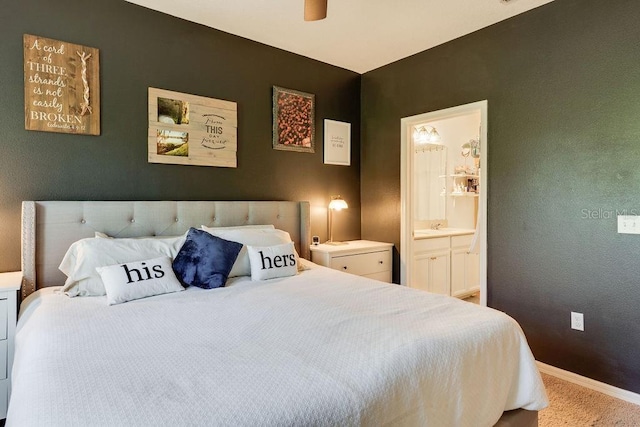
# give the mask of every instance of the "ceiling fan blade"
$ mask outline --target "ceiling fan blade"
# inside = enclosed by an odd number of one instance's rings
[[[304,21],[312,21],[321,20],[327,17],[327,0],[305,0],[304,7]]]

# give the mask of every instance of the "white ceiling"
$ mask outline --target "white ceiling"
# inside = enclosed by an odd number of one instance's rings
[[[438,45],[547,3],[554,0],[512,0],[507,3],[500,0],[328,0],[328,14],[326,19],[307,23],[303,19],[304,0],[126,0],[132,3],[162,12],[350,70],[363,73]]]

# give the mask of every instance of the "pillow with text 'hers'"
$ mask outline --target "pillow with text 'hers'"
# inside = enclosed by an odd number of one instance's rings
[[[289,242],[284,244],[264,247],[248,246],[247,249],[250,260],[251,268],[251,276],[252,280],[263,280],[280,277],[294,276],[298,270],[297,265],[298,261],[293,242]]]
[[[132,262],[96,268],[103,282],[106,292],[108,305],[112,305],[146,297],[184,290],[174,273],[171,259],[165,256],[144,261]]]
[[[227,240],[241,243],[243,246],[229,274],[229,277],[244,276],[250,276],[252,272],[249,257],[247,251],[247,246],[272,246],[292,242],[291,238],[288,232],[277,229],[238,229],[224,230],[213,228],[205,228],[204,230],[209,233],[220,238]]]

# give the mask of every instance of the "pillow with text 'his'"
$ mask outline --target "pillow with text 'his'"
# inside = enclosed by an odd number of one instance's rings
[[[62,291],[71,297],[78,296],[100,296],[106,293],[102,280],[95,268],[155,258],[162,256],[174,257],[180,249],[185,239],[185,235],[173,237],[163,238],[87,238],[76,241],[68,249],[61,263],[59,268],[67,277]]]
[[[184,290],[173,271],[171,258],[165,256],[144,261],[132,262],[96,268],[102,279],[106,292],[108,305],[113,305],[141,298]]]
[[[298,270],[297,265],[298,262],[293,242],[283,244],[265,247],[247,246],[247,249],[250,260],[251,268],[251,280],[263,280],[280,277],[292,276],[296,274]]]
[[[185,286],[195,286],[206,289],[210,289],[224,286],[234,263],[242,247],[241,243],[227,240],[214,236],[202,230],[190,228],[184,244],[173,261],[173,268],[180,282]]]
[[[231,271],[228,277],[245,276],[251,276],[251,268],[246,246],[271,246],[291,242],[291,238],[288,232],[277,229],[233,229],[229,230],[211,229],[207,228],[205,231],[220,238],[240,243],[245,246],[241,250]]]

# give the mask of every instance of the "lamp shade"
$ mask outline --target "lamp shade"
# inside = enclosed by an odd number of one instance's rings
[[[428,125],[423,125],[425,126],[415,127],[413,134],[413,139],[415,143],[420,144],[434,143],[439,142],[441,138],[435,127]]]
[[[429,133],[429,141],[432,142],[439,142],[441,138],[435,127],[432,127],[431,131]]]
[[[332,197],[332,199],[328,206],[330,210],[338,210],[347,209],[348,205],[345,200],[340,197],[342,196],[334,196],[336,197]]]

